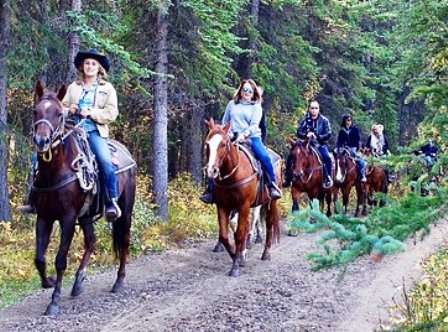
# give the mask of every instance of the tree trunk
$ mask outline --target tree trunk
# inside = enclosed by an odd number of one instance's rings
[[[156,72],[159,74],[155,81],[154,98],[155,96],[154,113],[154,133],[152,150],[154,163],[153,170],[153,189],[155,200],[157,206],[156,215],[163,220],[168,220],[168,201],[167,194],[168,172],[168,148],[167,127],[168,123],[167,112],[167,79],[166,75],[168,70],[167,41],[168,27],[167,16],[167,9],[164,5],[160,5],[161,8],[158,10],[156,27],[157,31],[156,51],[157,57]]]
[[[9,0],[0,0],[0,221],[11,221],[11,213],[9,195],[7,174],[8,162],[8,146],[7,141],[8,133],[7,110],[7,75],[6,71],[7,67],[6,62],[7,52],[9,47],[10,27],[10,15]]]
[[[188,131],[191,136],[190,141],[188,157],[189,158],[188,163],[189,171],[191,174],[194,181],[199,185],[202,181],[202,148],[202,121],[204,112],[203,110],[203,106],[199,105],[201,106],[193,108],[189,115],[189,127]]]
[[[69,83],[75,79],[77,75],[77,69],[74,65],[74,61],[75,57],[79,50],[80,46],[80,39],[77,33],[72,30],[69,34],[68,60],[68,73],[66,78],[66,82]],[[77,12],[81,12],[82,6],[82,0],[72,0],[71,10]]]

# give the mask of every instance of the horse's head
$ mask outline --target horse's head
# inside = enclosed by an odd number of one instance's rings
[[[37,152],[43,153],[49,150],[52,142],[59,134],[63,130],[64,124],[63,110],[62,103],[62,99],[67,91],[65,85],[61,86],[56,93],[46,91],[41,81],[37,81],[35,89],[35,103],[33,119],[33,143],[35,144]]]
[[[335,166],[335,181],[338,183],[343,183],[349,170],[350,166],[350,153],[347,148],[338,148],[334,150]]]
[[[204,143],[207,156],[207,164],[206,168],[208,177],[213,179],[219,176],[219,170],[223,163],[225,158],[229,153],[231,144],[230,139],[228,135],[230,128],[230,122],[223,126],[217,125],[211,117],[210,121],[204,120],[205,124],[208,126],[209,131],[206,138]]]
[[[305,170],[309,168],[310,162],[309,157],[310,159],[310,153],[308,149],[308,141],[303,141],[299,140],[295,141],[290,138],[291,149],[292,165],[292,169],[293,179],[299,180],[303,180],[304,174],[305,174]]]

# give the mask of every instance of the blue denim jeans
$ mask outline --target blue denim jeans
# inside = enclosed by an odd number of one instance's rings
[[[274,171],[273,165],[268,152],[266,148],[262,142],[261,138],[257,137],[252,137],[250,138],[252,145],[252,150],[266,172],[271,182],[276,182],[276,177]]]
[[[329,154],[327,147],[323,145],[319,145],[317,148],[322,157],[323,161],[324,165],[325,163],[326,176],[331,176],[332,172],[332,161]]]
[[[108,139],[101,137],[97,129],[88,133],[88,138],[89,144],[96,158],[98,164],[99,170],[100,175],[108,192],[110,199],[118,199],[117,189],[115,169],[112,163],[111,157],[111,153],[108,144]]]

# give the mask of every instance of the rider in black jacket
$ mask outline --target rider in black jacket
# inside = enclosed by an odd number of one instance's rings
[[[309,103],[307,115],[300,121],[297,131],[297,137],[301,139],[308,138],[311,143],[317,143],[317,148],[322,157],[323,161],[325,165],[324,170],[324,188],[329,188],[334,184],[331,177],[332,171],[332,162],[326,145],[332,133],[329,120],[324,116],[319,113],[319,103],[314,100]],[[285,182],[284,180],[283,187],[288,187],[292,180],[292,159],[290,155],[287,158]]]

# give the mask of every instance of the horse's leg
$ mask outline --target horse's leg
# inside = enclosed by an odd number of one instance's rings
[[[279,242],[280,238],[280,218],[279,213],[277,207],[277,200],[272,200],[267,207],[266,216],[266,238],[264,251],[261,258],[263,260],[271,260],[271,255],[270,250],[273,242]]]
[[[299,198],[300,194],[299,190],[297,190],[293,185],[291,191],[292,195],[292,199],[293,203],[292,208],[292,213],[297,212],[300,210],[299,203]]]
[[[221,252],[225,250],[225,248],[221,242],[219,240],[218,238],[218,240],[212,251],[215,252]]]
[[[86,270],[90,257],[93,252],[95,248],[96,237],[95,236],[93,222],[92,218],[85,218],[79,220],[83,231],[84,237],[84,253],[79,267],[75,275],[75,280],[71,292],[71,296],[76,296],[80,295],[83,291],[83,282],[85,278]]]
[[[246,250],[247,242],[246,244],[249,227],[249,222],[250,206],[242,206],[239,211],[238,225],[235,234],[234,232],[235,242],[235,253],[233,261],[233,265],[229,273],[229,276],[236,277],[240,275],[240,267],[245,265],[245,256],[247,249]]]
[[[132,212],[134,201],[134,192],[128,193],[123,193],[119,202],[122,212],[122,216],[113,223],[113,245],[116,255],[119,259],[119,268],[117,272],[117,277],[111,291],[114,293],[122,292],[124,288],[124,279],[126,275],[126,264],[129,254],[131,231]]]
[[[351,187],[347,185],[346,185],[342,187],[342,195],[344,211],[344,214],[347,214],[348,210],[349,197],[351,189]]]
[[[327,205],[327,214],[326,212],[327,217],[330,217],[331,215],[331,210],[332,194],[332,189],[329,190],[329,191],[325,193],[325,197]]]
[[[238,217],[238,215],[236,211],[234,210],[232,210],[229,217],[230,221],[229,220],[230,227],[233,233],[234,233],[237,227]],[[224,245],[218,240],[212,251],[215,252],[223,252],[225,249]]]
[[[219,240],[226,249],[233,261],[235,253],[235,249],[231,243],[230,243],[228,235],[229,219],[230,211],[220,207],[217,208],[218,212],[219,234]]]
[[[54,221],[50,222],[38,217],[36,224],[36,248],[35,265],[37,269],[41,279],[41,284],[43,288],[51,288],[55,286],[55,280],[52,278],[47,276],[46,265],[46,260],[45,256],[49,243]]]
[[[67,266],[67,256],[73,237],[75,229],[75,217],[73,214],[72,216],[63,218],[60,224],[61,230],[60,243],[55,262],[55,264],[57,275],[56,284],[52,296],[51,302],[48,306],[45,315],[57,315],[59,312],[59,307],[58,303],[61,295],[61,290],[63,277]]]
[[[294,182],[291,186],[292,202],[293,200],[292,209],[292,213],[299,212],[300,209],[299,204],[299,200],[300,192],[294,186]],[[298,231],[296,230],[289,230],[288,232],[288,236],[298,236]],[[270,213],[268,212],[267,212],[268,214]],[[268,209],[269,211],[269,206]]]
[[[256,232],[256,236],[255,243],[258,244],[263,242],[262,235],[263,231],[262,222],[263,215],[262,217],[262,207],[260,204],[260,206],[255,208],[254,210],[255,224]]]

